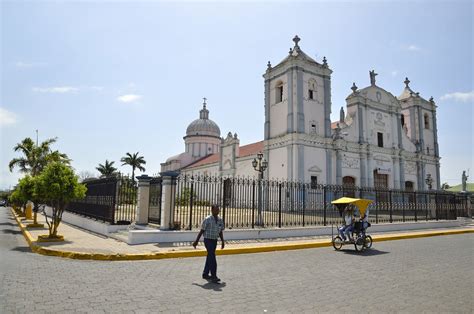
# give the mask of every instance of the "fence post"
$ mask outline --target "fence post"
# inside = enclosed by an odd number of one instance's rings
[[[194,176],[191,176],[191,181],[190,179],[191,186],[190,191],[190,195],[189,220],[189,226],[188,230],[192,230],[192,213],[193,209],[194,193]]]
[[[281,183],[278,184],[279,188],[279,199],[278,197],[279,201],[279,220],[278,225],[280,229],[281,227],[281,220],[282,216],[281,218],[282,212],[282,197],[281,193],[282,195],[282,190]]]
[[[138,194],[137,198],[138,198],[136,214],[135,221],[136,224],[147,224],[148,222],[149,205],[150,191],[150,182],[152,178],[145,174],[135,178],[138,180]]]
[[[303,197],[302,201],[300,201],[302,204],[302,215],[303,215],[302,219],[303,227],[305,226],[305,184],[303,183],[299,183],[300,185],[302,184],[303,186],[302,191],[303,195],[302,193],[302,199]],[[301,190],[300,188],[299,190]]]
[[[222,179],[221,177],[222,187],[222,196],[223,194],[222,201],[222,218],[225,226],[226,224],[226,211],[227,195],[229,179]]]
[[[162,179],[162,198],[161,215],[161,219],[160,230],[168,230],[172,228],[173,224],[173,217],[172,213],[174,209],[175,205],[175,187],[177,183],[176,180],[177,175],[174,173],[167,172],[169,173],[161,173]]]
[[[255,180],[254,178],[252,185],[252,221],[251,226],[252,224],[252,229],[254,228],[254,224],[255,208],[255,191],[256,183],[255,185]]]
[[[392,192],[390,189],[389,194],[390,210],[390,223],[394,222],[393,221],[393,216],[392,218],[393,213],[393,209],[392,200],[393,202],[392,196]]]
[[[323,222],[325,227],[327,224],[327,218],[326,214],[327,216],[326,209],[326,200],[327,202],[326,195],[326,185],[324,185],[323,190],[323,217],[324,221]]]
[[[435,201],[436,217],[436,221],[438,221],[439,216],[438,218],[439,213],[437,212],[439,212],[438,205],[438,199],[437,195],[438,196],[436,192],[435,194]]]

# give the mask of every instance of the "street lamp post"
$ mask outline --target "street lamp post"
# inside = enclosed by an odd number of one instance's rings
[[[262,211],[262,185],[261,183],[263,179],[263,174],[265,170],[266,170],[268,166],[268,162],[263,158],[263,154],[262,153],[258,153],[256,158],[253,159],[252,164],[253,168],[259,173],[258,178],[259,185],[258,186],[258,215],[256,225],[261,226],[263,226]]]

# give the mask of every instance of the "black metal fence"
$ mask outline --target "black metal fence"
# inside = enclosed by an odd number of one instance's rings
[[[129,224],[135,219],[135,215],[137,202],[137,183],[132,181],[130,177],[119,174],[116,176],[83,182],[87,186],[86,198],[72,202],[68,206],[67,211],[72,212],[114,224]]]
[[[210,204],[218,204],[221,208],[221,214],[227,228],[286,227],[328,225],[341,222],[340,214],[330,202],[343,196],[371,199],[375,201],[369,206],[370,220],[376,223],[403,222],[427,220],[445,220],[454,219],[467,208],[467,199],[455,194],[443,191],[416,191],[394,190],[378,188],[363,188],[355,186],[319,185],[308,183],[265,180],[259,180],[252,178],[227,178],[207,176],[189,176],[183,175],[176,178],[176,188],[174,196],[173,225],[177,229],[190,229],[199,228],[202,221],[210,212]]]

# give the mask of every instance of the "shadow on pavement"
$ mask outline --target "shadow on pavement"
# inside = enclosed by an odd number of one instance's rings
[[[4,233],[9,234],[22,234],[22,232],[17,230],[3,229],[5,230],[0,230]]]
[[[226,285],[226,283],[225,282],[217,283],[218,284],[214,283],[208,282],[207,283],[202,285],[203,284],[193,283],[192,285],[198,286],[202,288],[207,290],[222,291],[222,287],[223,289]]]
[[[349,255],[362,256],[374,256],[379,255],[388,254],[391,252],[381,251],[380,251],[376,249],[367,249],[361,252],[360,252],[353,250],[347,249],[349,250],[341,250],[341,252],[342,252]]]
[[[48,247],[67,244],[73,243],[73,241],[63,240],[65,241],[55,242],[47,242],[35,243],[42,247]]]
[[[13,226],[17,226],[17,224],[15,223],[6,222],[2,222],[1,224],[0,222],[0,227],[2,225]]]
[[[32,252],[30,248],[31,247],[26,246],[22,247],[16,247],[10,250],[13,251],[22,252],[26,252],[30,253]]]

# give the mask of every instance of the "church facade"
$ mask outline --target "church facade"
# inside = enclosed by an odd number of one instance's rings
[[[295,35],[294,44],[286,58],[273,67],[269,61],[264,76],[265,105],[264,140],[241,147],[237,134],[229,133],[221,138],[220,129],[210,118],[205,100],[199,118],[189,125],[185,138],[185,152],[170,158],[162,165],[162,172],[175,171],[185,174],[199,174],[225,176],[257,176],[251,162],[260,151],[268,162],[268,168],[264,173],[265,178],[321,184],[354,185],[365,187],[379,187],[409,190],[440,189],[440,162],[437,132],[436,105],[431,97],[428,101],[411,89],[409,79],[404,80],[405,86],[400,96],[396,97],[376,84],[376,74],[373,70],[369,72],[370,85],[360,90],[354,83],[351,92],[346,99],[346,110],[341,107],[339,121],[331,122],[331,71],[325,57],[320,64],[303,52],[299,45],[300,39]]]

